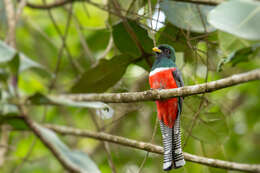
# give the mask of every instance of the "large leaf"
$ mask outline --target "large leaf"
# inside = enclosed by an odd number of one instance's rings
[[[205,25],[207,32],[211,32],[215,30],[212,26],[210,26],[206,19],[207,14],[214,8],[212,6],[204,5],[198,5],[190,3],[182,2],[177,2],[166,0],[165,0],[160,3],[160,7],[167,17],[167,20],[177,27],[187,30],[200,33],[204,33],[205,31],[204,25]]]
[[[72,100],[68,97],[64,96],[54,96],[56,95],[50,96],[46,96],[40,93],[36,93],[28,98],[28,102],[29,101],[33,104],[40,105],[49,104],[62,105],[76,107],[89,108],[96,109],[96,111],[97,115],[104,119],[110,118],[113,116],[114,112],[114,110],[108,105],[102,102],[86,102],[80,101],[82,102],[77,102]]]
[[[229,63],[231,63],[233,67],[234,66],[239,63],[242,62],[246,62],[250,59],[249,58],[253,57],[257,55],[259,55],[260,49],[260,44],[254,44],[256,45],[251,45],[253,46],[243,48],[236,51],[233,51],[228,57],[221,60],[218,65],[218,71],[222,71],[223,69],[223,65]]]
[[[183,52],[189,49],[186,43],[187,42],[186,38],[185,38],[183,33],[178,28],[173,25],[169,23],[164,27],[159,32],[158,44],[168,44],[173,46],[176,52]]]
[[[137,46],[133,40],[130,35],[125,28],[123,22],[121,22],[113,26],[113,30],[112,35],[113,33],[113,39],[116,46],[121,52],[132,56],[137,57],[141,56],[141,53]],[[139,42],[145,51],[149,53],[150,52],[151,53],[152,51],[153,43],[151,39],[149,37],[147,31],[136,22],[134,21],[128,20],[128,22],[135,34]]]
[[[159,31],[157,37],[158,35],[158,44],[168,44],[174,47],[175,51],[178,52],[184,52],[186,58],[184,59],[189,60],[191,60],[193,56],[193,51],[187,44],[187,40],[184,35],[181,31],[180,29],[169,23]],[[192,40],[188,42],[193,46],[195,46],[197,42],[196,40]],[[191,37],[196,36],[199,34],[191,33],[190,34]]]
[[[0,65],[3,66],[7,66],[11,67],[11,70],[15,73],[21,72],[26,70],[31,69],[37,70],[40,74],[47,75],[49,76],[50,74],[43,66],[33,61],[25,55],[22,53],[17,51],[11,47],[0,41]]]
[[[101,30],[96,30],[92,32],[91,31],[92,35],[87,38],[87,42],[90,43],[96,43],[94,44],[90,44],[88,45],[91,50],[93,51],[97,51],[104,50],[107,46],[109,42],[110,34],[110,32],[108,30],[104,29],[99,29]]]
[[[100,171],[94,162],[89,158],[87,154],[79,151],[75,151],[71,150],[59,139],[55,133],[48,129],[41,126],[37,124],[34,125],[37,127],[39,133],[41,133],[44,138],[44,140],[48,141],[52,146],[59,154],[67,164],[72,166],[75,167],[80,170],[81,173],[100,173]]]
[[[221,30],[249,40],[260,40],[260,33],[259,35],[260,27],[260,2],[249,0],[245,1],[239,0],[235,0],[237,1],[229,1],[222,3],[209,13],[208,18],[209,23],[211,24],[215,27]]]
[[[151,66],[147,63],[145,59],[144,58],[140,60],[135,62],[135,64],[141,67],[147,71],[150,71],[151,70]],[[154,62],[154,58],[151,58],[149,59],[152,64]]]
[[[219,43],[221,51],[221,52],[224,56],[228,56],[231,53],[237,50],[247,47],[248,47],[252,44],[250,42],[241,38],[240,38],[228,33],[219,31],[218,34]]]
[[[127,67],[133,59],[127,55],[119,55],[114,57],[111,60],[101,59],[97,66],[86,71],[82,76],[71,89],[73,93],[89,93],[94,92],[98,93],[106,91],[109,88],[113,86],[116,82],[120,80],[124,73]]]

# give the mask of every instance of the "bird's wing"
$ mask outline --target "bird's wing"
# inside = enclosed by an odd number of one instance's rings
[[[178,68],[176,68],[176,70],[173,71],[173,76],[175,80],[178,87],[182,87],[184,86],[184,82],[183,81],[181,72],[178,70]],[[178,116],[181,112],[182,108],[183,97],[179,97],[178,101],[179,111],[177,112],[179,112]]]
[[[178,86],[179,87],[183,87],[184,85],[183,78],[182,80],[182,75],[178,68],[175,68],[177,69],[173,71],[173,73],[174,79],[175,79]]]

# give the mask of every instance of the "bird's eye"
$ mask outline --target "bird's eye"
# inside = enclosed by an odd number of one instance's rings
[[[164,52],[169,55],[170,54],[170,50],[169,49],[165,49],[165,51]]]

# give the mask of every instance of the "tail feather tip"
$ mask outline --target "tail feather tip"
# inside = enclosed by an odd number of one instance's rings
[[[167,171],[172,169],[172,162],[165,162],[164,164],[163,162],[163,167],[164,171]]]
[[[181,167],[185,165],[185,163],[186,163],[184,159],[180,160],[179,160],[174,163],[174,168],[176,169]]]

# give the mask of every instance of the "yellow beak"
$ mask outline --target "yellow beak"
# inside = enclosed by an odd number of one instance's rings
[[[154,47],[152,50],[155,52],[161,53],[162,52],[158,47]]]

